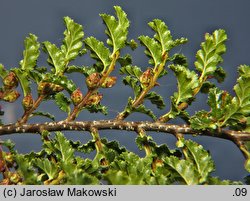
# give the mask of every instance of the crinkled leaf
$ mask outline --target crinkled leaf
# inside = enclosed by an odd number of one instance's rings
[[[49,56],[48,60],[47,60],[49,64],[55,68],[55,71],[56,75],[61,75],[64,71],[65,65],[64,54],[56,45],[49,42],[50,41],[46,41],[42,44],[44,44],[44,51],[49,54],[47,55]]]
[[[166,157],[164,161],[166,165],[170,167],[172,171],[176,172],[179,176],[179,178],[183,180],[186,184],[191,185],[199,184],[199,175],[196,168],[192,162],[188,160],[181,160],[178,158],[174,156],[171,156],[167,158]]]
[[[85,144],[83,144],[79,141],[73,142],[74,141],[70,141],[70,145],[73,146],[71,147],[77,151],[85,153],[90,153],[95,150],[95,140],[91,140],[89,141]]]
[[[177,105],[183,102],[188,102],[189,99],[194,97],[193,96],[194,89],[198,87],[199,83],[197,74],[193,71],[191,71],[185,67],[184,66],[176,65],[170,65],[170,70],[171,68],[174,72],[177,78],[178,86],[178,92],[176,93],[174,93],[175,104]]]
[[[129,40],[131,41],[126,41],[126,45],[127,45],[133,50],[135,50],[138,46],[138,45],[134,39]]]
[[[82,42],[84,34],[82,25],[75,23],[71,18],[67,16],[68,17],[64,17],[64,21],[66,28],[66,29],[64,32],[64,36],[63,45],[61,46],[61,50],[64,56],[64,59],[66,63],[74,59],[79,55],[83,44]]]
[[[127,66],[132,64],[132,59],[131,55],[127,54],[125,56],[121,57],[120,56],[117,60],[121,66],[122,67]]]
[[[193,129],[200,130],[212,129],[216,129],[217,127],[216,123],[211,119],[211,116],[209,116],[207,111],[202,110],[197,112],[196,111],[195,115],[190,118],[190,124]]]
[[[58,92],[55,96],[55,101],[56,103],[62,111],[67,112],[69,115],[70,111],[70,106],[71,102],[69,98],[67,98],[61,91],[59,94]]]
[[[137,112],[145,114],[152,118],[154,120],[158,119],[157,118],[154,114],[153,111],[147,108],[143,105],[142,104],[138,106],[139,107],[133,108],[134,113],[135,112]]]
[[[156,66],[158,66],[162,61],[162,56],[161,47],[159,43],[154,39],[147,36],[141,36],[137,39],[139,39],[142,45],[146,47],[145,54],[150,58],[149,63],[150,64]]]
[[[21,69],[25,71],[29,71],[33,70],[36,65],[38,57],[39,57],[40,51],[39,52],[40,45],[38,41],[36,36],[32,34],[28,34],[30,35],[24,40],[25,49],[23,52],[23,60],[20,61],[20,65]]]
[[[180,65],[185,67],[189,66],[188,65],[187,57],[182,54],[174,54],[173,56],[168,59],[173,62],[174,65]]]
[[[156,108],[163,109],[165,106],[165,104],[163,99],[162,96],[161,96],[155,92],[149,92],[145,97],[145,99],[147,99],[151,101],[151,103],[156,105],[158,107]]]
[[[40,169],[47,175],[49,180],[55,179],[56,178],[58,174],[58,170],[57,165],[53,162],[46,158],[44,159],[36,158],[33,163],[34,163],[34,165],[38,167]]]
[[[250,77],[250,66],[246,65],[240,65],[238,69],[239,76]]]
[[[239,181],[223,180],[221,180],[217,177],[209,177],[206,183],[206,184],[211,185],[242,185],[243,183]]]
[[[67,73],[71,73],[76,72],[84,74],[86,77],[95,72],[96,72],[96,69],[92,67],[78,66],[72,65],[74,66],[68,66],[65,72]]]
[[[47,112],[37,111],[35,113],[34,111],[31,115],[31,117],[34,116],[41,116],[46,117],[54,121],[55,121],[55,116]]]
[[[56,135],[54,141],[54,147],[56,151],[56,153],[58,153],[57,157],[60,159],[61,163],[68,164],[72,163],[72,162],[74,158],[74,150],[71,145],[69,140],[65,138],[65,136],[60,132],[56,132]]]
[[[86,105],[86,109],[91,113],[96,113],[100,112],[104,114],[105,115],[109,114],[108,113],[107,107],[100,104],[95,105],[87,106]]]
[[[65,76],[59,76],[61,77],[56,76],[53,74],[47,73],[49,74],[43,74],[42,77],[42,81],[47,82],[48,82],[62,86],[63,88],[69,92],[69,94],[70,94],[77,89],[77,88],[74,82]]]
[[[200,176],[199,178],[199,182],[202,183],[206,181],[210,173],[215,170],[215,166],[210,154],[200,145],[190,140],[186,140],[185,143],[185,147],[187,147],[189,156],[189,159],[193,160],[196,167]]]
[[[12,68],[14,69],[10,69],[14,72],[18,79],[21,85],[23,92],[24,96],[25,96],[31,92],[30,83],[29,79],[28,78],[28,74],[27,72],[22,70],[18,68]]]
[[[170,50],[171,49],[176,46],[184,43],[187,42],[187,39],[183,38],[173,41],[172,38],[171,34],[167,26],[164,22],[159,19],[154,19],[153,21],[148,23],[148,24],[156,33],[154,36],[154,37],[161,45],[162,52],[166,52]]]
[[[142,89],[140,85],[138,83],[138,79],[134,77],[130,76],[125,76],[127,77],[123,78],[123,83],[126,85],[128,85],[133,89],[135,97],[137,97],[140,93]]]
[[[139,79],[142,74],[142,72],[140,68],[136,66],[135,66],[127,65],[129,66],[125,66],[121,68],[120,67],[120,72],[121,74],[125,74],[133,76]]]
[[[112,46],[113,48],[113,53],[117,52],[117,51],[125,46],[125,43],[127,39],[128,29],[129,25],[129,21],[127,18],[127,14],[123,11],[121,7],[117,6],[114,6],[114,8],[116,12],[117,19],[113,16],[105,14],[100,14],[101,18],[102,16],[103,21],[107,28],[105,31],[105,32],[108,36],[109,37],[107,41],[108,45]]]
[[[208,81],[205,81],[202,86],[200,90],[201,93],[207,93],[211,90],[210,89],[215,87],[215,84],[212,83]]]
[[[226,50],[225,41],[227,40],[227,36],[224,30],[220,29],[221,30],[215,30],[212,35],[208,34],[208,32],[205,36],[205,42],[201,42],[201,50],[198,51],[196,55],[196,60],[195,65],[197,70],[202,73],[202,76],[205,77],[209,75],[213,75],[216,69],[218,64],[222,62],[223,60],[221,56]]]
[[[84,41],[87,49],[89,49],[91,51],[91,55],[90,55],[93,59],[97,60],[97,64],[95,65],[101,66],[104,71],[108,66],[109,66],[111,62],[110,55],[110,50],[106,47],[105,47],[104,43],[91,36],[91,37],[86,38]]]
[[[226,76],[226,72],[225,71],[222,67],[218,67],[215,71],[214,73],[214,77],[219,83],[223,82]]]

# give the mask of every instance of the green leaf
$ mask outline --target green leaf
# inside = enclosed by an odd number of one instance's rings
[[[219,83],[223,82],[226,76],[226,72],[225,71],[222,67],[218,67],[215,71],[214,73],[214,77]]]
[[[86,77],[95,72],[96,72],[96,69],[92,67],[79,66],[71,65],[73,66],[68,66],[65,72],[67,73],[71,73],[76,72],[84,74]]]
[[[114,6],[114,8],[116,12],[117,19],[113,16],[105,14],[100,14],[101,18],[102,16],[103,21],[107,28],[105,31],[109,38],[108,38],[107,42],[112,48],[113,46],[113,52],[112,54],[116,53],[117,51],[125,46],[125,43],[127,39],[128,29],[129,25],[129,21],[127,18],[127,14],[123,11],[121,7],[117,6]]]
[[[104,71],[108,66],[109,66],[111,62],[110,55],[110,50],[106,47],[105,47],[104,43],[91,36],[91,37],[86,38],[84,41],[87,49],[89,49],[91,51],[91,55],[90,55],[93,59],[97,60],[97,64],[95,65],[101,66]]]
[[[27,36],[24,42],[25,48],[25,49],[23,52],[23,60],[20,61],[20,65],[21,69],[25,71],[29,71],[33,70],[36,65],[38,57],[39,57],[40,51],[39,52],[40,45],[38,41],[36,36],[32,34],[29,34],[28,38]]]
[[[69,95],[70,94],[77,89],[77,88],[74,82],[65,76],[60,76],[60,77],[53,75],[55,74],[48,73],[47,74],[43,74],[42,77],[42,81],[47,82],[48,82],[59,85],[64,88],[64,89],[68,91]]]
[[[197,130],[216,129],[217,127],[216,123],[214,122],[213,121],[210,116],[209,116],[207,111],[202,110],[197,112],[196,111],[195,115],[190,118],[190,125],[193,129]]]
[[[8,72],[0,62],[0,74],[1,78],[3,78],[7,76]]]
[[[31,92],[30,83],[29,78],[28,80],[29,74],[25,71],[24,71],[19,68],[12,68],[11,70],[14,72],[18,79],[21,85],[23,92],[24,96],[25,96]]]
[[[134,113],[135,112],[137,112],[145,114],[152,118],[154,120],[158,119],[157,118],[154,114],[152,110],[148,109],[143,105],[142,104],[138,106],[139,107],[133,108]]]
[[[91,113],[96,113],[100,112],[104,114],[105,115],[109,114],[108,113],[107,107],[100,104],[95,105],[87,106],[86,105],[86,109]]]
[[[33,112],[30,116],[32,117],[33,116],[41,116],[46,117],[54,121],[55,121],[55,116],[50,114],[50,113],[39,111],[35,111],[37,112]]]
[[[194,165],[195,164],[197,169],[200,176],[199,179],[199,183],[202,183],[206,181],[210,173],[215,170],[215,166],[210,154],[200,145],[190,140],[185,140],[185,147],[188,149],[189,159],[194,161]]]
[[[123,57],[119,57],[117,60],[121,66],[122,67],[128,66],[132,64],[132,59],[131,55],[128,54]]]
[[[62,51],[57,47],[56,46],[56,45],[51,43],[47,41],[46,41],[42,44],[44,44],[44,51],[48,53],[49,57],[47,61],[51,65],[55,68],[55,74],[58,75],[62,75],[65,69],[65,64],[64,55]]]
[[[123,83],[126,85],[128,85],[133,89],[135,97],[137,97],[140,93],[142,89],[140,85],[138,84],[139,80],[138,79],[131,76],[125,76],[127,77],[123,78]]]
[[[73,60],[79,55],[83,44],[82,39],[83,41],[84,34],[82,25],[75,23],[71,18],[67,16],[68,17],[64,17],[64,21],[66,28],[66,29],[64,32],[64,36],[63,45],[61,46],[61,50],[64,55],[65,64],[66,63],[67,63],[72,60]]]
[[[174,156],[166,157],[164,161],[167,167],[168,165],[171,169],[173,171],[179,175],[179,178],[183,180],[186,184],[191,185],[199,184],[199,175],[196,168],[192,162],[188,160],[181,160],[178,158]],[[178,178],[177,182],[179,180]]]
[[[183,66],[177,65],[170,65],[170,69],[173,70],[177,78],[178,86],[178,92],[176,93],[174,93],[175,104],[177,105],[183,102],[188,102],[190,98],[191,100],[193,97],[194,89],[198,87],[199,85],[198,77],[196,73],[194,71],[190,71],[190,70]]]
[[[239,76],[250,77],[250,66],[246,65],[240,65],[238,69]]]
[[[165,106],[165,104],[163,99],[162,96],[161,96],[155,92],[149,92],[145,97],[145,99],[147,99],[151,101],[151,103],[156,105],[158,107],[156,108],[163,109]]]
[[[40,169],[47,175],[49,180],[55,179],[56,178],[58,174],[58,170],[57,165],[53,162],[46,158],[44,159],[36,158],[34,161],[34,165],[38,167]]]
[[[173,56],[168,59],[173,62],[174,65],[180,65],[186,67],[188,67],[188,64],[187,57],[182,54],[174,54]]]
[[[56,103],[62,111],[67,112],[69,115],[71,110],[70,107],[71,102],[70,99],[65,96],[61,91],[59,94],[58,92],[55,96],[55,101]]]
[[[120,74],[125,74],[133,76],[139,79],[142,74],[142,72],[140,68],[136,66],[127,65],[129,66],[125,66],[121,68],[120,69]]]
[[[205,77],[209,75],[213,75],[217,68],[217,65],[223,61],[222,57],[221,56],[226,50],[225,41],[227,40],[227,36],[224,30],[220,29],[221,30],[215,30],[212,35],[208,34],[208,32],[205,36],[205,42],[201,43],[201,48],[202,49],[197,52],[196,57],[197,61],[195,63],[196,69],[200,72],[202,73],[201,77]]]
[[[164,22],[159,19],[154,19],[153,21],[148,23],[148,24],[156,33],[154,36],[154,37],[161,45],[162,52],[167,52],[174,47],[180,44],[186,43],[187,41],[187,39],[183,38],[173,41],[172,38],[171,34],[167,26]]]
[[[162,56],[161,47],[159,43],[154,39],[147,36],[141,36],[137,39],[139,39],[142,45],[146,47],[145,54],[150,58],[149,63],[150,64],[156,66],[158,66],[162,61]]]
[[[74,151],[71,145],[69,140],[67,140],[63,134],[64,133],[58,132],[56,132],[55,141],[55,142],[54,146],[57,151],[59,154],[59,156],[58,156],[61,162],[67,164],[72,162],[74,158]]]

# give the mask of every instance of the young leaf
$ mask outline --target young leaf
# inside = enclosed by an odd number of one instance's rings
[[[55,101],[56,103],[62,111],[67,112],[69,115],[70,111],[70,106],[71,102],[69,98],[67,98],[61,91],[59,94],[58,92],[55,96]]]
[[[151,101],[151,103],[156,105],[158,107],[156,108],[163,109],[165,106],[165,104],[163,99],[162,96],[161,96],[155,92],[149,92],[145,97],[145,99],[147,99]]]
[[[135,97],[137,97],[140,93],[142,89],[140,85],[138,83],[139,80],[138,79],[131,76],[125,76],[127,77],[123,78],[123,83],[126,85],[128,85],[133,89]]]
[[[202,49],[197,52],[196,57],[197,61],[195,63],[196,69],[200,72],[202,73],[202,78],[203,78],[209,75],[213,75],[216,69],[218,64],[222,62],[223,60],[221,56],[226,50],[225,41],[227,40],[227,36],[225,32],[226,31],[219,29],[221,30],[215,30],[212,35],[208,34],[208,32],[205,36],[205,42],[201,43],[201,47]]]
[[[121,68],[120,69],[120,74],[125,74],[133,76],[139,79],[142,74],[142,72],[140,68],[136,66],[127,65],[129,66],[125,66]]]
[[[102,66],[100,67],[104,70],[109,66],[111,62],[110,55],[110,50],[106,47],[105,47],[104,43],[100,41],[93,37],[89,37],[84,40],[87,50],[88,48],[91,52],[91,55],[90,55],[93,59],[97,60],[97,64],[95,65]]]
[[[196,168],[192,162],[187,160],[181,160],[178,158],[174,156],[171,156],[166,158],[165,159],[164,161],[166,165],[167,166],[171,167],[172,171],[176,172],[179,176],[186,184],[191,185],[199,184],[199,179],[198,181],[199,175]]]
[[[49,57],[47,61],[51,65],[55,68],[55,74],[58,75],[62,75],[65,69],[65,64],[64,55],[62,51],[58,48],[57,49],[56,45],[51,43],[47,41],[46,41],[42,44],[44,44],[44,51],[48,53]]]
[[[13,68],[12,71],[14,72],[18,79],[21,85],[23,92],[24,96],[25,96],[31,92],[30,83],[29,79],[27,78],[29,77],[28,72],[24,71],[19,68]]]
[[[34,162],[33,162],[35,166],[36,166],[40,169],[47,175],[49,180],[55,179],[57,177],[58,173],[58,168],[56,164],[52,161],[51,161],[47,158],[43,159],[37,158],[35,158]]]
[[[40,51],[39,52],[40,45],[38,41],[36,36],[32,34],[29,34],[28,38],[27,36],[24,42],[25,48],[25,49],[23,52],[23,60],[20,61],[20,65],[21,69],[25,71],[29,71],[33,70],[36,65],[38,57],[39,57]]]
[[[193,71],[191,71],[185,67],[184,66],[176,65],[170,65],[170,70],[171,68],[174,72],[177,78],[178,86],[178,92],[176,93],[174,93],[174,98],[176,106],[177,105],[183,102],[188,102],[189,98],[193,98],[193,93],[194,89],[198,87],[199,83],[197,74]]]
[[[112,46],[113,48],[113,54],[125,46],[125,43],[127,39],[128,29],[129,25],[129,21],[127,18],[127,14],[123,11],[121,7],[117,6],[114,6],[115,12],[116,10],[117,19],[113,16],[105,14],[100,14],[107,28],[105,31],[109,38],[107,41],[108,45]]]
[[[154,39],[147,36],[141,36],[137,39],[139,39],[142,45],[146,47],[145,54],[150,58],[149,63],[150,64],[156,66],[158,66],[162,61],[162,56],[161,47],[159,43]]]
[[[154,36],[154,37],[161,45],[162,52],[167,52],[174,47],[180,44],[186,43],[187,41],[187,39],[183,38],[173,41],[172,38],[171,34],[167,26],[164,22],[159,19],[154,19],[153,21],[148,23],[149,25],[156,33]]]
[[[83,44],[82,41],[84,34],[82,25],[75,23],[71,18],[67,16],[68,17],[64,17],[64,21],[66,28],[66,29],[64,32],[64,36],[63,45],[61,46],[61,50],[64,55],[65,63],[67,63],[70,61],[75,59],[79,54]]]
[[[41,116],[46,117],[54,121],[55,121],[55,116],[50,114],[50,113],[38,111],[37,112],[33,112],[31,115],[31,117],[34,116]]]
[[[186,140],[185,143],[185,147],[187,147],[189,155],[189,159],[193,160],[195,164],[197,169],[200,176],[199,181],[199,183],[202,183],[206,181],[210,173],[215,170],[215,166],[210,154],[205,150],[204,150],[202,146],[190,140]]]

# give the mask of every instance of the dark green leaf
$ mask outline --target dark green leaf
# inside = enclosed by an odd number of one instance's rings
[[[158,107],[156,108],[163,109],[165,106],[165,104],[163,99],[162,96],[161,96],[155,92],[149,92],[145,97],[145,99],[147,99],[151,101],[151,103],[156,105]]]
[[[40,51],[39,52],[40,45],[38,41],[36,36],[32,34],[29,34],[28,38],[27,36],[24,42],[25,48],[25,49],[23,52],[23,60],[20,61],[20,65],[21,69],[25,71],[29,71],[33,70],[36,65],[38,57],[39,57]]]
[[[148,109],[143,105],[142,104],[138,106],[139,107],[133,108],[134,113],[135,112],[137,112],[145,114],[152,118],[154,120],[158,119],[157,118],[154,114],[152,110]]]
[[[70,111],[70,106],[71,102],[69,98],[67,98],[61,91],[59,94],[58,92],[55,96],[55,101],[56,103],[62,111],[67,112],[69,115]]]
[[[75,59],[79,54],[83,44],[82,42],[84,34],[83,30],[82,25],[75,23],[71,18],[67,16],[68,17],[64,17],[64,21],[66,28],[66,29],[64,32],[64,36],[63,45],[61,46],[61,50],[64,55],[65,63],[67,63],[70,61]]]
[[[138,83],[139,80],[138,79],[131,76],[125,76],[127,77],[123,78],[123,83],[126,85],[132,86],[130,87],[134,90],[134,94],[136,98],[140,93],[142,89],[140,85]]]
[[[132,59],[131,55],[128,54],[123,57],[119,57],[117,61],[120,63],[121,67],[127,66],[132,64]]]
[[[182,54],[174,54],[170,59],[170,61],[172,61],[174,65],[180,65],[186,67],[188,66],[188,62],[186,56],[185,56]]]
[[[100,104],[98,104],[96,105],[86,106],[86,108],[88,111],[92,113],[96,113],[100,112],[104,114],[105,115],[109,114],[108,113],[107,107]]]
[[[37,112],[33,112],[31,115],[31,117],[34,116],[41,116],[46,117],[54,121],[55,121],[55,116],[50,114],[50,113],[38,111]]]
[[[226,76],[226,73],[222,67],[218,67],[215,71],[214,73],[214,77],[219,83],[223,82]]]

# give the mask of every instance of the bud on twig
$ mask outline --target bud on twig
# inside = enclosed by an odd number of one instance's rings
[[[89,89],[92,89],[98,87],[100,79],[101,79],[100,74],[96,72],[97,73],[93,73],[89,75],[86,79],[86,84]]]
[[[18,85],[18,80],[14,72],[9,72],[9,74],[3,79],[3,83],[5,87],[5,88],[9,89],[16,88]]]
[[[143,73],[140,77],[139,79],[143,88],[144,88],[148,87],[151,81],[153,74],[152,75],[152,70],[153,69],[149,68],[144,72]]]
[[[5,94],[4,95],[3,100],[7,102],[13,102],[17,100],[17,99],[20,95],[16,90],[12,90],[10,91],[9,91]]]
[[[38,86],[38,93],[42,95],[51,95],[61,91],[64,89],[62,86],[55,84],[47,82],[40,82]]]
[[[71,100],[72,100],[74,105],[78,105],[83,99],[83,95],[79,88],[75,90],[71,95]]]
[[[117,78],[115,77],[107,77],[102,84],[101,87],[105,88],[109,88],[113,86],[116,82]]]
[[[33,107],[34,101],[31,94],[29,94],[25,96],[22,101],[22,104],[25,111],[29,110]]]
[[[93,105],[98,105],[96,104],[100,103],[101,99],[102,99],[103,95],[98,93],[93,94],[91,95],[86,103],[86,105],[90,106]]]

